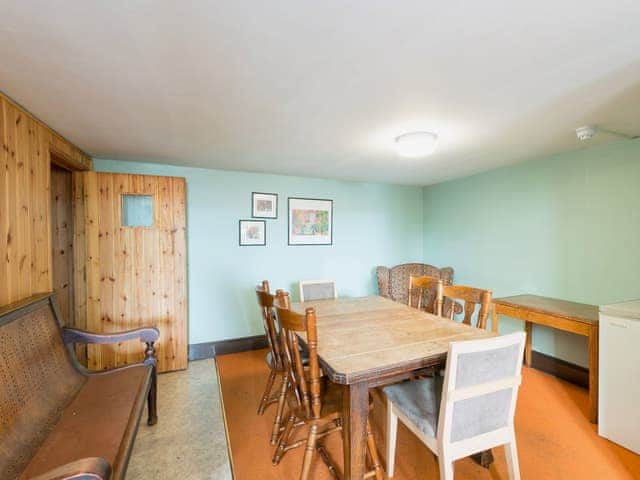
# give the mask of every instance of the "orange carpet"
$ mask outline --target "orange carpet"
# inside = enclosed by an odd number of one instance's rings
[[[516,413],[516,430],[522,479],[560,479],[564,480],[585,479],[609,480],[616,479],[640,479],[640,456],[598,436],[596,427],[587,421],[588,394],[585,390],[525,366]],[[270,406],[263,416],[257,416],[256,411],[268,373],[264,360],[265,350],[218,356],[217,362],[235,480],[276,479],[294,479],[299,477],[303,451],[299,449],[288,452],[277,467],[271,465],[272,448],[269,441],[275,405]],[[431,453],[400,423],[398,434],[398,446],[394,479],[438,479],[437,463]],[[495,462],[490,469],[484,469],[467,458],[455,463],[455,479],[507,479],[503,448],[494,449]],[[376,401],[372,418],[380,455],[384,460],[384,404]],[[341,466],[341,437],[337,434],[327,438],[326,446],[333,459]],[[313,478],[323,480],[331,478],[322,460],[316,456],[312,470]]]

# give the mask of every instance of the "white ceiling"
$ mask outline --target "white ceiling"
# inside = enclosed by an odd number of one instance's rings
[[[592,123],[640,136],[640,0],[437,1],[345,0],[224,0],[218,1],[100,0],[0,0],[0,89],[94,157],[132,159],[217,168],[424,185],[555,152],[581,148],[572,129]],[[393,154],[393,138],[401,133],[417,129],[434,131],[441,137],[437,153],[425,159],[402,159]],[[614,137],[599,135],[590,144],[611,141]]]

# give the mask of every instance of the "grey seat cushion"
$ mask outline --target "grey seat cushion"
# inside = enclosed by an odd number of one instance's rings
[[[443,382],[443,378],[438,375],[437,376],[405,382],[398,384],[385,387],[383,391],[389,400],[425,435],[435,437],[436,435],[442,390]]]

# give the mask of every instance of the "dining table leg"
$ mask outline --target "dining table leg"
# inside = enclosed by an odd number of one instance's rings
[[[367,382],[360,382],[346,386],[345,393],[343,397],[343,431],[344,471],[344,480],[359,480],[363,479],[366,472],[366,444],[367,438],[366,431],[367,421],[369,410],[368,387]]]
[[[487,450],[471,455],[471,457],[476,463],[485,468],[489,468],[492,463],[494,462],[494,458],[491,450]]]

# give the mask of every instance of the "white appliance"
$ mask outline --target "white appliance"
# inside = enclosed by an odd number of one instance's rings
[[[640,454],[640,300],[600,306],[599,327],[599,418],[598,431],[600,435],[633,451]]]

